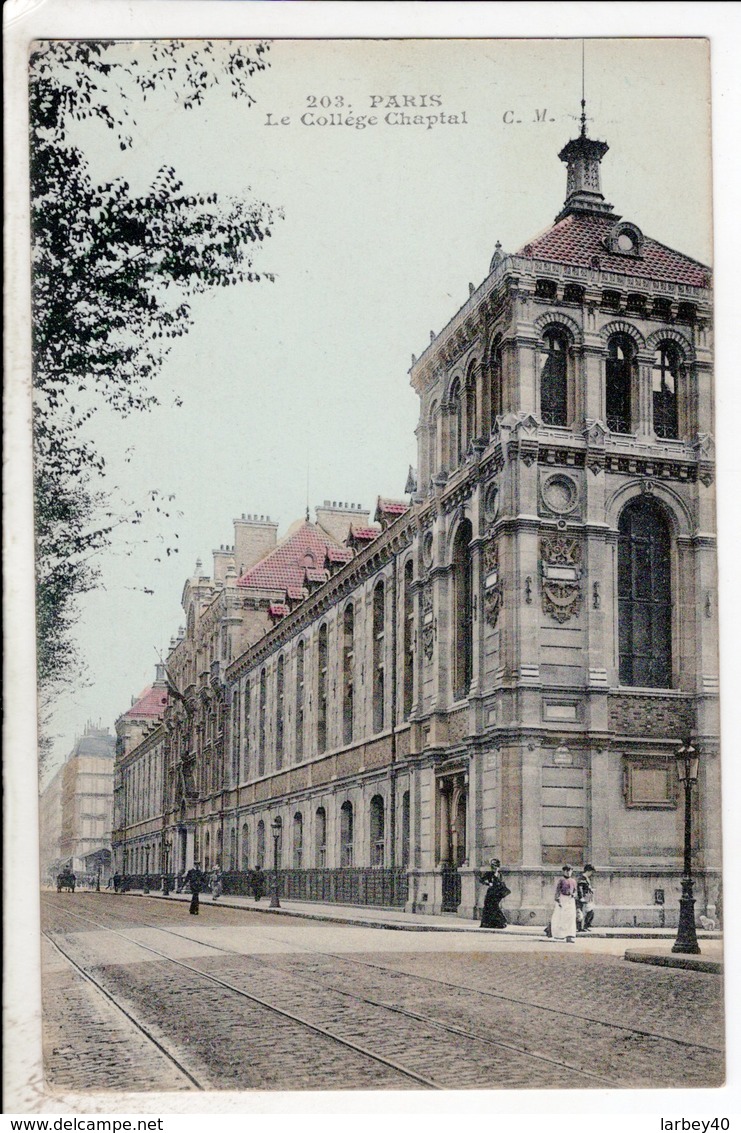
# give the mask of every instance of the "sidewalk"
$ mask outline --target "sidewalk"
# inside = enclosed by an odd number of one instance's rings
[[[269,908],[270,897],[266,897],[258,902],[246,897],[226,895],[218,899],[217,906],[245,910],[273,916],[287,916],[381,929],[420,932],[445,932],[487,934],[503,937],[508,936],[524,939],[545,939],[543,925],[526,926],[510,925],[505,930],[480,928],[478,921],[462,919],[452,914],[427,915],[407,912],[401,909],[366,907],[285,900],[281,899],[280,909]],[[595,927],[587,934],[580,934],[580,939],[623,939],[631,941],[674,941],[677,929],[640,927]],[[159,891],[152,890],[148,895],[139,890],[133,890],[126,894],[170,901],[190,901],[190,894],[171,892],[167,898]],[[722,932],[698,930],[698,940],[722,940]],[[204,907],[214,904],[207,892],[200,898]]]

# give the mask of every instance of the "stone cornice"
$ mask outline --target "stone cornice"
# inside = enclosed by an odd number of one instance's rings
[[[681,299],[690,298],[696,303],[703,317],[709,317],[712,310],[711,290],[687,284],[632,275],[630,271],[630,263],[626,261],[626,271],[622,273],[518,256],[505,256],[424,350],[420,357],[414,361],[409,371],[411,384],[419,393],[429,384],[441,362],[443,353],[449,355],[443,365],[450,365],[451,355],[458,357],[462,351],[456,354],[455,339],[460,332],[472,338],[480,334],[484,323],[495,313],[498,301],[513,287],[517,290],[539,275],[570,282],[579,281],[594,288],[609,285],[615,290],[638,291]]]

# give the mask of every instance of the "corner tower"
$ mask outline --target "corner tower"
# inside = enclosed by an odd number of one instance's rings
[[[471,912],[479,899],[474,873],[491,855],[502,859],[521,922],[544,914],[552,873],[563,861],[595,863],[604,922],[667,925],[676,919],[683,833],[672,754],[686,736],[703,752],[699,904],[714,904],[720,863],[711,278],[708,267],[644,234],[637,224],[617,216],[602,194],[600,167],[608,143],[587,138],[583,114],[581,132],[558,155],[567,166],[567,198],[553,225],[512,254],[495,253],[488,276],[411,367],[411,383],[420,396],[417,613],[423,645],[418,654],[415,714],[430,768],[429,797],[437,802],[427,817],[436,832],[427,858],[431,871],[454,869],[461,883],[460,911]]]

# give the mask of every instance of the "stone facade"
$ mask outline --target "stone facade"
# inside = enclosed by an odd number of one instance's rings
[[[448,907],[474,916],[482,898],[476,875],[492,855],[501,858],[512,894],[507,903],[512,918],[525,924],[547,915],[554,876],[563,861],[595,864],[599,922],[658,924],[676,920],[684,815],[674,769],[673,752],[687,738],[702,752],[695,825],[698,906],[715,905],[720,869],[717,627],[710,275],[706,267],[655,242],[613,213],[601,194],[599,162],[607,147],[582,135],[559,155],[568,167],[567,200],[552,229],[511,256],[496,249],[488,276],[413,365],[409,376],[420,401],[418,474],[409,506],[379,500],[376,523],[338,523],[334,509],[293,530],[287,549],[324,532],[323,562],[311,551],[299,580],[279,567],[281,543],[246,570],[190,579],[183,595],[188,625],[169,655],[170,699],[164,714],[162,839],[176,843],[179,869],[200,858],[236,871],[270,863],[269,826],[279,819],[281,866],[294,869],[392,868],[406,871],[408,908],[432,914]]]

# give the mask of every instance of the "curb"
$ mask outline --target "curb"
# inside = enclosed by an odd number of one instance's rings
[[[255,912],[335,924],[395,931],[420,932],[433,932],[492,934],[503,937],[507,936],[521,940],[546,941],[541,925],[535,930],[523,930],[523,926],[511,924],[505,929],[480,928],[477,924],[471,922],[459,925],[439,924],[418,924],[395,921],[371,920],[355,917],[341,917],[330,914],[282,908],[276,909],[258,903],[246,905],[233,903],[220,897],[218,906],[249,912]],[[668,931],[663,934],[640,938],[633,934],[627,935],[618,928],[607,928],[589,933],[593,939],[660,940],[674,941],[677,932]],[[165,898],[161,892],[150,891],[147,895],[140,891],[127,892],[124,896],[145,897],[157,900],[172,900],[189,901],[189,895],[171,893]],[[722,939],[722,932],[703,932],[700,938],[705,940]],[[211,907],[213,901],[203,902],[203,908]],[[700,961],[709,964],[718,963],[714,961]],[[583,934],[578,939],[586,939]]]
[[[676,968],[719,975],[723,972],[723,962],[700,958],[694,955],[684,954],[660,954],[627,949],[623,958],[627,961],[663,967]]]

